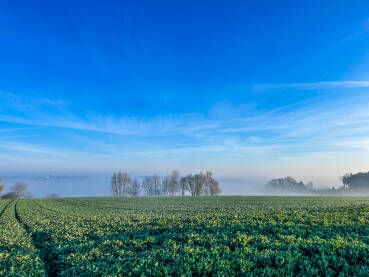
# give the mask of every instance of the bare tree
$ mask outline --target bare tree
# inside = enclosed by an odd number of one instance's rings
[[[17,195],[17,198],[33,198],[33,197],[32,193],[28,191],[28,188],[26,184],[22,183],[16,183],[11,187],[10,191],[16,195]]]
[[[111,190],[114,196],[118,196],[119,194],[118,180],[117,175],[114,171],[111,181]]]
[[[178,171],[174,170],[173,170],[169,178],[169,185],[168,190],[170,195],[174,195],[178,192],[179,188],[179,175]]]
[[[122,172],[119,171],[117,174],[117,184],[118,194],[116,195],[121,196],[123,195],[123,176]]]
[[[212,176],[212,172],[208,171],[206,173],[206,179],[204,187],[205,195],[211,195],[210,191],[211,183],[213,178]]]
[[[185,178],[186,180],[186,185],[187,189],[193,197],[194,196],[196,195],[196,188],[194,175],[193,177],[192,174],[188,174],[188,176],[187,174]]]
[[[162,195],[168,195],[169,191],[170,193],[170,188],[171,176],[166,176],[162,181]]]
[[[130,194],[130,186],[131,179],[130,175],[126,172],[122,173],[123,172],[118,172],[117,176],[118,190],[118,194],[119,196],[128,195]]]
[[[10,190],[12,192],[14,192],[19,196],[24,192],[27,190],[27,185],[23,183],[17,183],[13,185]]]
[[[218,182],[218,181],[213,178],[211,178],[210,185],[210,191],[209,191],[211,196],[215,196],[221,194],[222,192],[222,191]]]
[[[179,183],[180,191],[182,196],[185,196],[185,192],[187,189],[187,181],[186,177],[182,177],[179,179]]]
[[[206,175],[201,172],[198,174],[194,175],[195,191],[195,195],[198,196],[203,194],[204,193],[205,185],[207,180]]]
[[[125,171],[122,175],[123,179],[122,177],[122,187],[123,195],[130,195],[131,193],[131,186],[130,188],[131,179],[130,175],[126,172]]]
[[[154,195],[160,195],[161,193],[161,180],[160,176],[159,176],[155,174],[152,176],[153,180]]]
[[[153,178],[152,176],[146,176],[143,181],[142,184],[142,186],[144,190],[146,195],[150,195],[148,196],[154,195]]]
[[[195,175],[189,174],[184,177],[181,177],[179,181],[179,185],[182,195],[184,195],[186,190],[188,190],[192,196],[197,196],[205,194],[214,196],[215,195],[219,195],[222,191],[220,187],[218,182],[213,178],[212,173],[208,171],[206,174],[205,174],[201,172],[200,173]]]
[[[131,186],[131,193],[134,197],[135,196],[139,195],[141,189],[141,185],[139,181],[136,179],[135,178],[132,182],[130,188]]]
[[[139,195],[142,188],[145,195],[151,196],[156,195],[175,195],[179,193],[183,196],[185,195],[187,190],[192,196],[207,195],[217,195],[222,192],[218,182],[213,177],[211,172],[209,171],[205,174],[201,172],[195,175],[189,174],[180,178],[178,171],[173,170],[171,174],[163,178],[157,175],[147,176],[143,179],[142,184],[136,179],[132,181],[130,176],[126,172],[122,173],[123,172],[114,173],[111,180],[111,189],[114,195]]]

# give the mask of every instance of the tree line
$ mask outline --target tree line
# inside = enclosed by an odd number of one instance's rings
[[[324,189],[314,188],[312,182],[305,184],[302,181],[298,182],[294,179],[290,177],[275,179],[271,180],[266,186],[267,190],[270,192],[287,192],[302,193],[325,194],[340,194],[355,193],[369,193],[369,172],[361,172],[354,174],[348,173],[339,178],[341,179],[343,185],[337,188],[333,187],[328,189]]]
[[[114,196],[131,196],[146,195],[151,196],[180,195],[185,196],[187,193],[193,196],[207,195],[212,196],[219,195],[222,191],[218,181],[212,177],[212,172],[200,173],[194,175],[188,174],[185,176],[180,176],[177,170],[173,170],[171,174],[164,177],[159,176],[155,174],[151,176],[147,176],[143,177],[142,181],[136,178],[132,179],[128,173],[119,171],[113,173],[110,185],[111,191]]]

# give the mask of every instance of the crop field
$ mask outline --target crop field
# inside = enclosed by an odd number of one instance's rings
[[[369,276],[369,197],[143,197],[127,197],[107,198],[81,198],[0,200],[0,276],[235,276]]]

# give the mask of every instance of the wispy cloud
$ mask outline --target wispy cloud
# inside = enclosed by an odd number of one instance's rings
[[[110,169],[117,165],[148,168],[165,164],[170,167],[177,165],[189,170],[200,165],[217,168],[221,171],[219,161],[224,161],[224,167],[231,172],[243,172],[242,167],[252,167],[270,164],[285,164],[293,167],[296,160],[315,158],[317,165],[327,157],[354,156],[359,157],[363,153],[368,153],[369,129],[369,95],[362,93],[354,96],[312,101],[302,106],[293,104],[266,111],[256,112],[252,115],[244,115],[240,112],[231,117],[195,115],[166,115],[148,118],[128,117],[119,118],[105,115],[91,115],[83,117],[71,112],[66,101],[62,101],[57,113],[41,107],[45,105],[59,105],[54,102],[49,103],[46,99],[39,101],[31,101],[35,104],[25,107],[21,102],[31,100],[18,97],[16,101],[8,101],[5,108],[17,111],[10,115],[0,111],[0,120],[15,123],[12,127],[7,127],[0,134],[0,152],[13,153],[21,158],[25,153],[29,156],[44,157],[46,165],[51,158],[54,164],[68,163],[78,166],[72,159],[80,161],[80,165]],[[21,134],[31,135],[30,129],[43,125],[47,131],[51,128],[60,128],[59,135],[65,139],[53,137],[50,141],[28,138],[23,140]],[[304,83],[304,85],[327,86],[364,87],[369,86],[369,82],[340,82]],[[9,129],[17,130],[11,137]],[[66,139],[66,145],[60,145]],[[18,112],[18,106],[23,107]],[[20,124],[29,126],[23,128]]]
[[[121,135],[140,135],[161,136],[179,134],[192,134],[218,127],[217,122],[209,120],[204,120],[203,116],[198,114],[183,114],[159,116],[150,118],[134,117],[117,117],[91,113],[82,116],[73,113],[69,107],[69,102],[62,100],[53,100],[44,98],[22,97],[15,94],[0,92],[0,99],[3,103],[0,107],[0,121],[35,126],[55,127],[106,133]],[[6,113],[7,110],[12,110],[11,114]]]
[[[351,34],[345,37],[342,42],[345,43],[346,43],[354,39],[356,39],[364,35],[369,33],[369,18],[367,18],[361,23],[357,30],[356,30]]]
[[[343,81],[331,81],[313,82],[291,83],[283,83],[261,84],[256,84],[252,86],[256,90],[262,90],[283,89],[289,88],[302,89],[308,89],[310,90],[326,88],[365,88],[369,87],[369,80],[345,80]]]
[[[0,146],[0,150],[1,148],[2,152],[6,152],[16,154],[16,153],[23,154],[35,154],[43,156],[58,157],[67,157],[68,155],[64,152],[58,151],[51,149],[43,147],[37,146],[31,144],[27,144],[15,142],[8,142],[6,143],[2,143]]]

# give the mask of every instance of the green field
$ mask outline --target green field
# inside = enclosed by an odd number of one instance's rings
[[[234,276],[369,276],[369,197],[151,197],[122,198],[79,198],[16,200],[0,200],[0,276],[191,276]]]

